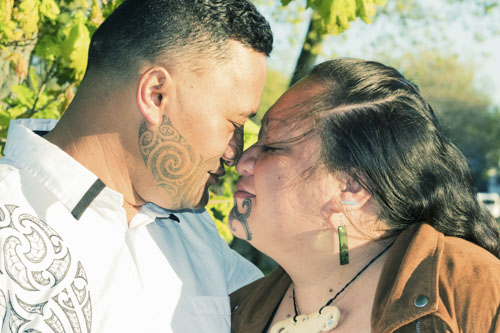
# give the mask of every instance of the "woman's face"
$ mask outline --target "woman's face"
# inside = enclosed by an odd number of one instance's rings
[[[248,240],[256,247],[271,255],[273,251],[270,247],[277,246],[282,250],[288,246],[296,246],[307,238],[318,234],[318,230],[328,230],[327,217],[328,205],[336,180],[321,167],[317,167],[320,157],[319,138],[313,134],[303,136],[310,131],[313,125],[306,120],[299,121],[301,112],[306,112],[298,105],[321,91],[319,84],[307,79],[300,82],[285,93],[267,113],[263,120],[258,142],[245,151],[236,169],[243,176],[237,185],[237,191],[234,195],[235,205],[229,217],[229,224],[235,236]]]

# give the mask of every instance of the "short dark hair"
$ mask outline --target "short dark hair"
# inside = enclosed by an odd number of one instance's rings
[[[408,81],[395,69],[376,62],[353,59],[335,59],[321,64],[314,68],[309,78],[321,84],[326,89],[316,96],[303,116],[315,121],[314,131],[319,135],[321,142],[321,162],[331,172],[344,172],[360,182],[364,188],[370,192],[379,204],[379,218],[388,223],[391,230],[396,233],[413,223],[425,222],[447,235],[466,239],[488,250],[500,258],[500,243],[498,226],[492,215],[478,203],[469,166],[463,154],[442,134],[438,120],[431,106],[422,98],[416,85]]]
[[[225,58],[224,51],[227,40],[235,40],[256,51],[269,56],[272,50],[273,37],[269,24],[249,0],[125,0],[101,25],[94,34],[90,44],[87,70],[103,71],[107,74],[126,75],[138,67],[141,62],[156,62],[160,56],[165,56],[167,61],[175,62],[212,56],[216,59]]]

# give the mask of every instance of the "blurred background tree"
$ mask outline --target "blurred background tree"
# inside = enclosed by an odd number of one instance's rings
[[[478,191],[487,192],[487,171],[498,166],[500,158],[500,108],[492,104],[491,98],[475,86],[474,81],[475,65],[468,63],[460,63],[455,55],[448,55],[435,51],[424,51],[414,54],[407,54],[396,59],[386,59],[386,62],[401,70],[407,78],[418,84],[422,95],[434,109],[441,121],[445,133],[461,150],[467,158],[473,173]]]
[[[500,46],[500,10],[496,0],[420,0],[315,0],[252,0],[270,21],[275,35],[275,48],[269,62],[268,75],[257,116],[245,126],[245,143],[247,147],[256,141],[260,120],[265,112],[288,87],[309,72],[316,63],[338,56],[350,56],[377,60],[394,66],[419,85],[423,95],[431,103],[441,119],[446,133],[464,152],[473,170],[478,189],[484,190],[487,169],[498,168],[500,153],[500,95],[487,80],[477,80],[482,67],[477,59],[488,60],[488,53],[467,61],[463,56],[469,51],[492,40],[497,40]],[[99,25],[123,0],[0,0],[0,155],[5,142],[9,120],[19,118],[59,118],[70,102],[84,74],[90,38]],[[212,188],[210,205],[206,207],[214,218],[220,233],[230,245],[246,256],[267,273],[274,267],[273,261],[259,253],[245,242],[233,239],[227,224],[227,217],[233,205],[232,195],[238,176],[233,168],[228,168],[221,184]],[[449,36],[446,31],[459,31],[463,38],[473,34],[473,40],[467,40],[468,47],[453,51],[459,38]],[[489,79],[500,77],[500,73],[488,73]]]
[[[86,66],[90,37],[100,24],[117,6],[122,0],[90,0],[68,0],[64,1],[48,0],[0,0],[0,150],[0,154],[3,149],[9,121],[18,118],[59,118],[70,102],[83,76]]]

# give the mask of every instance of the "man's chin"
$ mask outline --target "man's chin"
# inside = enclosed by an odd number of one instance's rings
[[[199,201],[194,207],[194,209],[201,209],[205,207],[208,203],[209,199],[209,196],[208,185],[204,190],[202,195]]]

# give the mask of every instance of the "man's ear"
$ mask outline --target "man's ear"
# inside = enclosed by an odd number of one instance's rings
[[[146,70],[141,76],[139,80],[136,99],[139,110],[147,123],[154,126],[158,126],[161,122],[164,114],[165,106],[168,102],[172,84],[172,79],[170,73],[164,68],[157,65]]]

